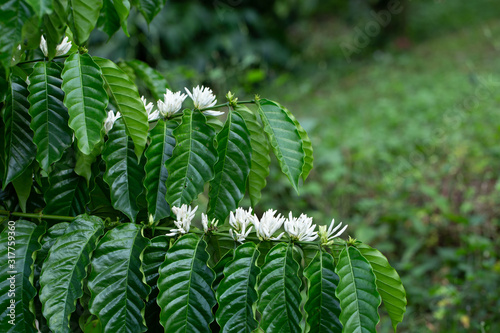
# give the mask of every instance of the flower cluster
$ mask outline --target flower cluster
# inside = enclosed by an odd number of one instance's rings
[[[172,207],[172,210],[176,216],[177,219],[173,222],[178,229],[171,229],[169,234],[166,236],[174,236],[180,234],[185,234],[189,232],[192,220],[193,220],[195,213],[199,206],[193,208],[185,204],[180,207]]]
[[[169,118],[181,111],[184,100],[189,96],[193,101],[195,108],[202,111],[205,115],[216,116],[222,115],[224,112],[209,110],[205,110],[213,106],[217,103],[217,99],[210,88],[202,86],[196,86],[192,92],[185,88],[186,94],[180,91],[174,92],[168,89],[167,88],[162,101],[161,99],[157,101],[157,110],[153,111],[153,103],[149,102],[149,104],[143,95],[141,98],[148,114],[148,121],[154,121],[161,117],[164,118]]]
[[[229,223],[231,227],[229,231],[230,236],[236,241],[243,243],[244,241],[251,231],[253,227],[249,225],[254,221],[255,217],[252,214],[252,210],[250,207],[247,212],[242,208],[238,208],[234,213],[230,211]]]
[[[316,225],[312,223],[312,218],[302,213],[297,219],[290,211],[288,219],[271,209],[265,212],[260,219],[252,214],[252,209],[245,210],[239,207],[235,212],[230,212],[229,221],[230,228],[229,233],[232,238],[238,242],[243,243],[254,227],[256,235],[260,240],[280,240],[286,232],[292,241],[307,242],[315,241],[319,237],[320,241],[322,245],[332,245],[334,238],[338,237],[346,230],[347,224],[342,229],[342,223],[336,226],[333,219],[328,229],[327,226],[319,226],[319,231],[315,231]],[[171,229],[167,236],[174,236],[188,233],[195,213],[199,206],[192,208],[184,204],[180,207],[172,207],[172,210],[175,214],[177,218],[174,222],[177,229]],[[218,221],[215,220],[209,221],[207,215],[202,212],[202,224],[204,232],[207,233],[217,228]],[[285,231],[276,236],[275,235],[282,226]]]

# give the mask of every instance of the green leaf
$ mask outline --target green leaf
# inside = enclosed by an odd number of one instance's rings
[[[221,332],[251,332],[257,328],[258,323],[255,319],[253,305],[257,299],[257,294],[255,288],[257,277],[261,270],[256,265],[256,261],[259,254],[257,247],[254,243],[250,242],[241,245],[234,251],[234,259],[225,266],[224,273],[224,278],[221,282],[217,291],[217,298],[219,306],[218,310],[216,314],[217,321],[221,327]]]
[[[227,263],[228,263],[233,259],[234,255],[234,251],[232,248],[231,250],[227,252],[222,256],[213,267],[213,270],[216,276],[214,281],[212,285],[212,288],[216,293],[220,283],[224,277],[224,269]],[[212,236],[211,239],[216,237],[217,236]],[[213,260],[212,255],[211,258]]]
[[[167,191],[166,184],[168,173],[165,163],[172,155],[175,145],[175,140],[173,136],[173,131],[179,124],[174,121],[165,121],[160,119],[154,128],[150,132],[150,144],[145,153],[147,160],[145,167],[146,177],[144,183],[147,190],[146,198],[148,203],[148,212],[153,215],[154,221],[158,221],[170,215],[170,208],[165,198]]]
[[[164,262],[160,268],[160,276],[158,282],[159,293],[157,301],[161,308],[160,321],[167,333],[184,332],[210,332],[209,324],[213,321],[212,307],[217,303],[211,287],[214,277],[214,272],[207,266],[208,256],[205,241],[193,234],[187,234],[179,239],[168,251]]]
[[[380,252],[363,243],[356,243],[356,247],[370,264],[376,277],[376,285],[388,314],[391,319],[394,331],[396,332],[397,326],[403,319],[406,309],[407,300],[406,297],[406,292],[399,276],[395,269],[391,267],[386,257]]]
[[[289,179],[294,189],[298,192],[299,179],[302,173],[305,155],[302,140],[293,120],[288,113],[275,103],[266,99],[262,99],[257,102],[259,114],[264,125],[264,129],[268,137],[274,152],[277,158],[282,171]]]
[[[212,179],[214,175],[213,167],[217,159],[217,153],[213,145],[213,141],[215,134],[214,130],[206,123],[206,118],[200,111],[185,109],[182,118],[182,124],[173,131],[177,144],[171,157],[166,164],[169,176],[167,179],[167,202],[172,206],[180,206],[183,204],[190,204],[204,190],[204,184]]]
[[[163,99],[167,88],[169,88],[167,81],[161,73],[156,70],[152,68],[147,64],[139,60],[133,60],[131,61],[127,61],[126,64],[134,69],[135,73],[144,83],[151,92],[155,100]]]
[[[41,241],[41,249],[37,253],[35,262],[34,267],[34,279],[33,279],[35,288],[38,290],[40,289],[40,276],[42,268],[43,263],[48,255],[49,250],[56,241],[58,237],[62,236],[69,225],[69,222],[59,222],[47,230],[43,237]],[[45,318],[42,313],[42,305],[39,298],[39,295],[36,295],[34,300],[35,306],[36,318],[39,323],[39,327],[42,332],[50,332]]]
[[[28,100],[31,105],[29,111],[32,118],[30,127],[34,132],[34,136],[33,140],[37,147],[37,153],[36,158],[44,172],[49,172],[49,167],[54,163],[60,160],[64,151],[72,144],[72,132],[68,125],[68,109],[63,105],[64,93],[61,89],[62,80],[60,77],[61,73],[61,69],[57,63],[41,61],[34,66],[33,71],[29,77],[30,84],[28,88],[30,93]]]
[[[247,182],[248,182],[248,191],[251,201],[252,206],[257,205],[261,198],[261,191],[266,185],[266,179],[269,174],[269,166],[271,162],[269,144],[261,125],[257,120],[256,115],[244,105],[238,105],[236,110],[244,119],[250,134],[252,153],[251,167]]]
[[[21,209],[26,214],[26,204],[30,195],[33,182],[33,172],[32,168],[27,168],[19,177],[15,179],[12,183],[15,189]]]
[[[85,154],[90,154],[94,148],[102,139],[102,135],[101,130],[107,115],[106,109],[108,102],[108,96],[103,86],[104,82],[101,76],[101,72],[100,68],[92,59],[88,54],[83,54],[75,53],[68,57],[65,62],[62,74],[62,89],[65,93],[64,104],[68,109],[69,115],[69,125],[75,133],[79,149]]]
[[[159,276],[159,268],[164,261],[169,245],[169,238],[164,235],[160,235],[151,239],[149,246],[144,250],[143,257],[143,269],[146,281],[151,288],[151,292],[146,303],[145,314],[146,323],[148,327],[149,331],[164,331],[159,322],[160,309],[156,301],[158,293],[157,281]]]
[[[138,8],[141,13],[149,24],[153,19],[162,9],[164,4],[164,0],[139,0],[138,3]]]
[[[33,9],[35,13],[39,18],[40,19],[46,14],[51,14],[52,12],[52,0],[26,0],[31,6]]]
[[[103,2],[102,0],[70,0],[70,12],[69,25],[74,37],[75,43],[80,46],[84,44],[88,39],[91,32],[96,25]]]
[[[258,306],[258,310],[261,314],[260,328],[266,333],[281,332],[288,332],[292,333],[301,332],[300,323],[302,316],[299,306],[301,302],[301,297],[300,293],[301,281],[297,274],[299,267],[298,263],[293,259],[293,244],[279,243],[271,249],[266,256],[262,271],[259,276],[258,289],[259,297]]]
[[[129,15],[130,9],[130,2],[127,0],[112,0],[117,13],[120,21],[121,26],[124,32],[127,37],[131,37],[130,36],[127,29],[127,19]]]
[[[46,214],[68,216],[74,216],[85,213],[85,208],[87,203],[90,199],[89,192],[85,178],[78,175],[74,172],[74,168],[75,164],[73,151],[68,150],[60,162],[55,165],[49,176],[49,188],[44,194],[44,198],[47,204],[43,211]]]
[[[138,161],[134,149],[134,145],[131,138],[126,135],[125,126],[121,118],[115,122],[113,127],[108,134],[108,139],[105,144],[102,156],[106,164],[106,171],[104,177],[105,182],[109,185],[110,189],[112,205],[116,209],[121,211],[130,218],[131,221],[135,221],[139,208],[136,201],[143,190],[144,168]]]
[[[304,271],[304,275],[308,281],[308,298],[304,309],[308,313],[307,322],[310,327],[310,333],[342,332],[342,325],[339,319],[341,311],[339,301],[335,295],[335,291],[339,282],[339,277],[334,273],[335,268],[334,259],[329,253],[322,251],[318,251],[316,255],[308,266]]]
[[[225,221],[230,212],[236,210],[245,193],[247,177],[250,171],[251,153],[250,135],[246,127],[244,119],[236,112],[230,112],[223,129],[219,133],[217,137],[218,147],[217,145],[218,160],[214,168],[215,175],[213,180],[210,181],[209,200],[207,213],[210,219],[217,218],[221,223]]]
[[[87,277],[87,268],[90,262],[90,257],[96,246],[97,240],[103,233],[104,223],[99,217],[84,215],[80,215],[73,220],[62,236],[58,237],[54,245],[50,248],[48,256],[43,265],[40,280],[41,289],[40,292],[40,299],[43,305],[43,313],[48,322],[50,329],[56,332],[70,332],[69,320],[71,314],[75,309],[77,300],[83,295],[82,282]]]
[[[4,188],[13,180],[22,174],[31,164],[34,159],[36,151],[36,147],[33,142],[33,133],[30,127],[29,103],[27,99],[29,93],[25,81],[16,76],[11,75],[11,84],[7,96],[5,108],[3,114],[3,119],[5,126],[4,140],[5,168],[3,187]]]
[[[66,29],[67,25],[67,14],[68,0],[53,0],[53,10],[51,14],[43,17],[43,29],[46,37],[48,50],[49,54],[49,59],[51,59],[55,56],[57,43],[60,43]]]
[[[303,180],[307,180],[306,179],[313,167],[313,163],[314,161],[312,143],[307,133],[294,116],[290,111],[283,106],[275,102],[273,102],[277,105],[279,105],[282,110],[287,113],[287,114],[293,121],[301,138],[303,146],[304,153],[305,155],[304,159],[304,163],[301,176]]]
[[[29,5],[23,0],[3,0],[1,8],[0,31],[1,31],[0,38],[0,63],[7,69],[9,69],[14,51],[21,42],[22,28],[24,24],[33,14]]]
[[[120,17],[119,17],[112,0],[103,0],[103,6],[102,6],[98,22],[97,24],[99,28],[107,34],[110,39],[117,31],[120,27]]]
[[[90,311],[99,318],[105,332],[128,332],[132,333],[143,332],[147,330],[144,320],[144,300],[151,290],[144,280],[144,276],[141,266],[142,253],[150,241],[142,236],[142,226],[130,223],[119,226],[106,233],[99,243],[93,255],[88,287],[91,293],[91,297],[89,305]]]
[[[99,142],[94,148],[91,153],[92,154],[87,155],[82,153],[76,146],[74,147],[76,151],[76,164],[74,169],[75,173],[83,177],[87,180],[87,185],[89,185],[91,180],[92,172],[92,164],[96,161],[97,157],[101,154],[103,147],[103,143]]]
[[[0,248],[0,257],[1,261],[0,266],[0,331],[5,333],[16,332],[37,332],[34,323],[35,317],[31,309],[33,309],[33,299],[36,294],[36,290],[33,285],[33,263],[36,253],[40,248],[39,240],[45,231],[45,223],[38,225],[24,220],[10,221],[0,235],[0,241],[2,245]]]
[[[340,302],[341,311],[340,320],[344,327],[343,332],[371,332],[376,333],[376,326],[379,321],[379,316],[377,310],[381,303],[381,299],[376,287],[376,278],[369,263],[356,248],[350,246],[344,248],[341,254],[335,270],[340,280],[335,293]]]
[[[126,73],[110,60],[96,57],[94,60],[101,68],[106,85],[111,93],[110,96],[119,111],[126,126],[127,133],[133,140],[137,156],[139,159],[146,145],[149,126],[147,113],[135,85],[130,79]]]

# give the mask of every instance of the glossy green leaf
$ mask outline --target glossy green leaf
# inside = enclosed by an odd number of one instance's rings
[[[69,26],[73,33],[75,43],[80,46],[84,44],[88,39],[91,32],[96,26],[99,15],[102,5],[102,0],[69,0],[70,4],[70,9]]]
[[[310,328],[310,333],[342,332],[342,325],[339,319],[341,311],[339,301],[335,295],[335,291],[339,282],[339,277],[334,273],[335,268],[334,259],[329,253],[322,251],[318,251],[316,255],[308,266],[304,271],[304,275],[308,281],[308,298],[305,305],[305,311],[308,313],[307,322]]]
[[[335,272],[339,276],[340,280],[335,293],[340,302],[341,311],[340,320],[344,327],[343,332],[370,332],[375,333],[377,325],[379,321],[378,308],[381,302],[381,299],[376,287],[376,279],[372,269],[369,263],[356,248],[350,246],[344,248],[340,256]]]
[[[205,116],[199,111],[186,109],[183,114],[181,125],[173,131],[177,144],[171,157],[166,164],[169,176],[167,179],[167,202],[172,206],[180,206],[183,204],[190,204],[204,190],[204,184],[212,179],[214,175],[213,167],[217,159],[217,153],[213,145],[215,133],[213,129],[207,125]]]
[[[94,148],[102,139],[102,135],[101,131],[107,115],[106,110],[108,102],[108,96],[103,86],[104,82],[101,76],[101,72],[100,68],[92,59],[88,54],[83,54],[75,53],[67,58],[64,64],[64,68],[62,74],[62,89],[65,93],[64,100],[64,105],[68,108],[69,116],[69,126],[73,129],[78,144],[78,148],[85,154],[90,154]]]
[[[305,155],[302,140],[293,120],[287,112],[274,102],[264,99],[260,99],[257,103],[260,116],[264,125],[264,129],[268,137],[274,152],[277,158],[282,171],[289,179],[293,187],[298,193],[299,179],[302,173]]]
[[[55,242],[57,238],[63,235],[66,229],[70,224],[67,222],[59,222],[47,230],[47,231],[42,238],[41,243],[41,249],[37,253],[35,262],[34,267],[34,279],[33,279],[35,288],[38,290],[40,289],[40,276],[42,268],[43,263],[48,255],[49,250]],[[42,310],[42,305],[39,298],[39,295],[36,295],[34,300],[36,316],[39,326],[41,332],[50,332],[48,326],[47,321],[43,315]]]
[[[233,260],[227,264],[224,270],[224,278],[221,282],[217,291],[217,298],[219,306],[216,316],[218,322],[221,328],[221,332],[251,332],[257,328],[258,324],[254,314],[253,305],[257,299],[257,293],[255,289],[257,277],[261,270],[256,265],[256,261],[259,254],[257,247],[253,242],[241,244],[235,251]]]
[[[105,144],[102,156],[106,164],[106,171],[104,177],[105,182],[109,185],[111,194],[111,200],[114,208],[121,211],[130,218],[131,221],[135,221],[139,208],[136,201],[143,190],[144,168],[138,161],[134,149],[134,145],[131,138],[126,135],[125,126],[121,118],[115,122],[113,127],[108,134],[108,139]]]
[[[210,219],[217,218],[222,224],[229,215],[230,212],[236,210],[245,193],[247,177],[250,171],[251,157],[251,147],[249,133],[244,120],[237,112],[230,112],[227,117],[224,127],[217,136],[218,147],[217,145],[218,160],[214,167],[215,177],[210,181],[209,200],[207,213]]]
[[[113,3],[119,18],[121,26],[125,34],[129,37],[130,37],[127,27],[127,19],[129,15],[130,9],[130,2],[127,0],[113,0]]]
[[[58,237],[54,245],[50,248],[48,256],[43,265],[40,280],[40,299],[43,305],[43,313],[48,322],[50,329],[55,332],[70,332],[69,318],[76,306],[76,301],[83,295],[82,282],[87,276],[87,269],[90,263],[90,257],[96,246],[98,238],[102,235],[104,225],[101,219],[95,216],[81,215],[74,219],[65,231],[64,235]]]
[[[37,147],[37,153],[36,158],[39,163],[43,171],[48,172],[51,165],[60,160],[64,151],[72,144],[72,132],[68,125],[68,121],[69,117],[67,108],[63,105],[64,93],[61,89],[62,79],[60,78],[61,72],[61,68],[57,63],[41,61],[34,66],[33,71],[29,77],[30,84],[28,88],[30,94],[28,98],[30,105],[29,112],[32,118],[30,126],[34,133],[33,140]]]
[[[156,70],[152,68],[147,64],[139,60],[126,61],[126,64],[132,68],[137,76],[140,78],[151,92],[155,100],[163,99],[167,88],[169,88],[167,81],[161,73]]]
[[[68,17],[67,12],[68,4],[68,0],[53,0],[53,8],[52,13],[43,17],[43,28],[46,40],[49,54],[49,59],[52,59],[55,55],[56,51],[56,47],[61,41],[64,35],[67,25],[67,21]]]
[[[307,133],[292,113],[287,109],[283,106],[275,102],[272,102],[277,105],[291,118],[294,123],[302,141],[304,153],[305,154],[303,167],[301,176],[305,181],[313,167],[313,163],[314,161],[312,143]]]
[[[147,330],[144,320],[144,299],[149,295],[150,288],[144,281],[144,276],[141,266],[142,253],[150,241],[142,236],[142,226],[130,223],[119,226],[106,233],[99,243],[93,255],[88,287],[91,293],[91,297],[89,305],[90,311],[99,318],[104,332],[128,332],[132,333],[143,332]]]
[[[22,333],[37,332],[34,323],[35,317],[31,310],[33,307],[33,299],[36,294],[36,290],[33,285],[33,263],[36,253],[40,248],[39,240],[45,231],[45,224],[36,225],[34,223],[22,220],[8,222],[7,226],[0,235],[0,241],[2,245],[0,248],[0,320],[0,331],[6,333],[17,332]]]
[[[87,182],[87,185],[90,184],[92,173],[92,164],[96,161],[97,157],[101,154],[103,147],[103,143],[99,142],[94,148],[91,153],[92,154],[87,155],[82,153],[77,147],[74,147],[76,151],[76,164],[74,168],[75,173],[85,178]]]
[[[67,151],[60,162],[56,163],[53,169],[49,175],[49,188],[44,194],[44,198],[47,205],[42,212],[51,215],[74,216],[87,212],[85,208],[89,200],[89,190],[87,186],[86,179],[78,175],[74,171],[75,162],[73,151]]]
[[[41,19],[43,15],[52,13],[52,0],[26,0],[31,6],[36,15]]]
[[[12,75],[10,88],[7,95],[5,108],[3,112],[3,120],[5,125],[4,140],[5,168],[3,185],[3,189],[13,180],[22,174],[31,164],[34,159],[36,151],[36,147],[33,142],[33,133],[30,127],[31,118],[28,112],[29,108],[29,103],[27,99],[29,93],[25,81],[16,76]]]
[[[209,324],[213,321],[212,307],[217,303],[211,287],[214,277],[214,273],[207,265],[208,257],[205,240],[193,234],[187,234],[179,239],[168,251],[164,262],[161,266],[158,282],[159,293],[157,301],[161,308],[160,321],[167,333],[185,332],[195,333],[202,332],[210,332]]]
[[[247,179],[248,187],[248,191],[251,201],[252,206],[254,206],[261,200],[261,191],[266,185],[266,179],[269,174],[269,166],[271,161],[269,144],[261,124],[257,120],[256,115],[244,105],[238,105],[236,110],[244,119],[248,130],[249,130],[252,150],[251,169]]]
[[[173,135],[173,131],[179,124],[174,121],[165,121],[160,119],[154,128],[150,132],[150,144],[145,153],[147,160],[145,167],[146,177],[144,183],[147,190],[146,198],[148,203],[148,212],[153,215],[153,220],[158,221],[170,215],[170,208],[165,198],[167,192],[166,183],[168,176],[168,171],[165,165],[166,161],[171,157],[175,146],[175,139]]]
[[[32,16],[32,11],[29,5],[23,0],[7,0],[2,2],[1,8],[0,31],[1,31],[0,38],[0,63],[7,69],[10,67],[12,56],[14,52],[21,40],[22,28],[27,19]]]
[[[231,250],[225,253],[217,262],[213,267],[213,270],[215,274],[215,279],[212,285],[212,288],[216,293],[220,283],[224,277],[224,271],[226,264],[233,260],[234,255],[234,251],[232,248]],[[215,237],[210,237],[213,238],[217,238]],[[212,260],[212,255],[211,258]]]
[[[261,314],[260,328],[266,333],[281,332],[287,332],[292,333],[301,332],[300,323],[302,316],[300,309],[301,297],[300,293],[301,281],[297,274],[299,269],[299,265],[293,258],[293,244],[279,243],[271,249],[266,256],[262,271],[259,276],[258,289],[259,298],[258,303],[258,310]]]
[[[24,213],[26,213],[26,204],[30,195],[33,183],[33,170],[29,167],[17,178],[12,182],[16,192],[18,199],[19,205]]]
[[[145,309],[145,317],[147,326],[149,331],[163,331],[163,330],[159,322],[160,309],[156,300],[158,293],[157,281],[159,276],[159,267],[164,261],[169,245],[169,238],[163,235],[161,235],[151,239],[150,243],[143,252],[143,269],[147,284],[151,287],[151,293],[149,294]]]
[[[169,239],[166,235],[161,235],[155,237],[151,239],[150,244],[146,248],[143,255],[143,269],[147,283],[153,290],[157,290],[157,285],[156,285],[159,275],[159,267],[165,260],[166,253],[169,247]]]
[[[120,27],[120,19],[114,5],[113,0],[103,0],[103,6],[102,6],[98,22],[97,24],[99,28],[107,34],[110,39],[119,29]]]
[[[163,0],[138,0],[138,8],[148,23],[150,23],[153,19],[162,9],[165,1]]]
[[[394,330],[396,333],[397,325],[402,322],[406,309],[407,300],[406,297],[406,292],[399,276],[395,269],[390,265],[386,257],[380,252],[363,243],[356,243],[356,247],[370,264],[377,279],[376,282],[378,291],[382,299],[385,308],[388,314],[391,319]]]
[[[38,48],[40,43],[40,39],[42,34],[40,27],[41,21],[41,17],[34,15],[24,22],[22,30],[22,35],[21,37],[23,42],[23,46],[27,49],[31,49]],[[25,51],[21,50],[21,57],[19,57],[19,60],[24,60],[24,52]]]
[[[119,111],[126,126],[127,134],[133,139],[136,153],[139,159],[144,150],[147,140],[147,133],[149,128],[148,117],[146,110],[135,85],[130,79],[126,73],[110,60],[96,57],[94,60],[101,68],[106,85],[111,93],[110,96]]]

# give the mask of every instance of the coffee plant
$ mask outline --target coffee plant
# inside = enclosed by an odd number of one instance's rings
[[[2,113],[0,162],[2,231],[0,235],[0,331],[5,332],[294,332],[375,332],[379,319],[378,309],[382,302],[395,330],[406,309],[405,291],[398,275],[379,251],[351,238],[346,242],[339,237],[348,227],[332,223],[317,227],[307,215],[285,217],[271,209],[258,218],[251,210],[238,207],[246,193],[253,207],[259,202],[268,175],[271,150],[296,192],[313,167],[313,150],[309,136],[289,110],[278,103],[258,96],[245,102],[228,93],[226,102],[219,105],[211,89],[202,86],[173,93],[161,74],[138,60],[115,62],[89,54],[85,46],[91,32],[96,26],[111,35],[121,28],[127,34],[127,18],[133,6],[150,22],[162,7],[162,1],[58,0],[13,0],[1,2],[0,77]],[[136,80],[148,88],[158,108],[139,95]],[[207,209],[193,225],[198,207],[190,204],[207,200]],[[193,102],[193,108],[181,108],[188,95]]]

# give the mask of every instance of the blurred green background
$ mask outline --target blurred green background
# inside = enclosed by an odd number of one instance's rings
[[[390,23],[382,28],[375,18],[394,6],[394,1],[371,0],[329,1],[274,0],[258,1],[230,0],[201,1],[171,0],[150,26],[136,13],[130,13],[128,39],[121,31],[111,38],[103,33],[93,34],[90,46],[92,53],[116,60],[137,58],[150,64],[166,76],[173,90],[204,84],[213,88],[221,102],[229,89],[245,100],[256,93],[284,104],[297,116],[311,137],[315,151],[315,167],[298,197],[274,163],[262,201],[256,209],[258,213],[274,207],[286,215],[289,210],[310,214],[318,224],[329,223],[333,217],[350,225],[347,234],[381,250],[400,273],[408,293],[408,310],[399,332],[500,332],[500,180],[500,120],[500,4],[495,0],[456,1],[399,1],[398,14],[390,14]],[[383,315],[379,332],[390,332],[390,320]],[[359,47],[347,59],[342,46]]]

